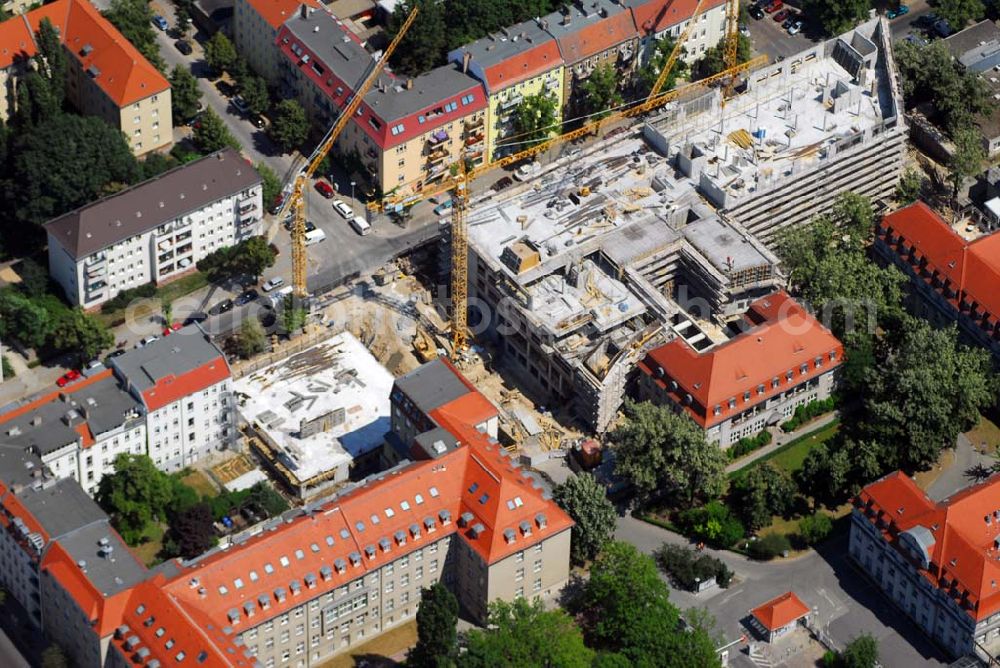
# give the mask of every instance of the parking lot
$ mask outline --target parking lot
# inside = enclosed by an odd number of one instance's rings
[[[783,59],[808,48],[815,40],[807,34],[810,30],[807,21],[803,30],[795,35],[790,35],[780,22],[775,22],[774,17],[778,12],[764,14],[763,18],[758,19],[750,18],[748,28],[756,52],[767,54],[773,60]],[[786,4],[783,9],[800,18],[804,17],[797,9]]]

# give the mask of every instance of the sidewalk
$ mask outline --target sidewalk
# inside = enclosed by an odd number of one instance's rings
[[[839,417],[839,412],[833,411],[817,418],[793,432],[787,433],[783,431],[778,427],[773,428],[774,439],[766,446],[747,455],[742,458],[728,465],[724,471],[728,474],[741,469],[768,455],[786,444],[800,437],[823,428]]]

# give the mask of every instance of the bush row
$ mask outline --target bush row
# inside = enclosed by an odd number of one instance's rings
[[[720,587],[727,588],[731,582],[734,574],[720,559],[706,555],[698,555],[693,549],[678,545],[664,544],[655,554],[658,563],[665,572],[672,576],[678,585],[689,591],[694,591],[699,583],[714,577]]]
[[[771,443],[773,437],[769,431],[765,430],[755,436],[746,438],[741,438],[738,442],[728,449],[727,453],[730,460],[736,460]]]
[[[789,420],[781,424],[781,429],[787,433],[795,430],[803,424],[819,416],[834,410],[835,406],[835,401],[833,397],[829,397],[826,399],[813,401],[803,405],[799,405],[795,410],[793,417]]]
[[[120,292],[113,298],[105,302],[101,307],[102,313],[110,313],[124,308],[135,299],[148,298],[154,297],[157,293],[157,289],[154,282],[150,282],[143,285]]]

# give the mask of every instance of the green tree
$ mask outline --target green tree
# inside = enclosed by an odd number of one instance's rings
[[[904,205],[912,203],[919,199],[923,187],[924,177],[918,170],[911,168],[907,168],[902,175],[896,189],[896,198],[900,205]]]
[[[46,342],[52,327],[52,321],[47,310],[19,291],[9,288],[0,290],[0,339],[15,339],[27,346],[34,348],[40,348]]]
[[[841,662],[844,668],[874,668],[879,665],[878,641],[871,635],[866,633],[856,637],[849,642],[841,654]]]
[[[142,55],[161,71],[165,70],[165,65],[160,54],[155,32],[152,23],[153,12],[147,0],[111,0],[110,7],[102,13]]]
[[[290,336],[304,327],[306,318],[306,310],[301,305],[300,301],[293,295],[287,295],[284,299],[281,317],[282,326],[286,334]]]
[[[702,57],[693,63],[691,70],[691,81],[697,81],[721,72],[726,66],[724,58],[724,45],[725,37],[714,46],[707,49]],[[752,53],[752,44],[749,37],[739,34],[737,45],[737,63],[743,63],[750,60]]]
[[[986,13],[986,9],[982,0],[936,0],[935,5],[935,10],[939,17],[947,21],[952,28],[957,31],[961,30],[971,21],[977,21],[983,18]]]
[[[872,237],[874,229],[874,214],[870,198],[851,192],[845,192],[838,197],[832,210],[832,217],[840,225],[841,229],[847,232],[854,247],[859,248]]]
[[[29,297],[40,297],[48,292],[49,284],[49,275],[46,268],[31,258],[24,258],[16,267],[16,272],[21,281],[17,287]]]
[[[271,207],[276,201],[282,189],[282,184],[277,174],[267,164],[260,162],[255,167],[262,180],[262,200],[265,208]]]
[[[554,499],[570,516],[576,524],[572,529],[571,556],[575,562],[582,563],[596,556],[601,546],[613,536],[617,517],[614,506],[607,497],[605,489],[589,472],[571,477],[554,489]]]
[[[513,139],[517,146],[512,147],[511,152],[519,151],[539,143],[558,131],[558,123],[559,113],[557,101],[554,97],[544,93],[539,93],[524,98],[514,109],[512,113],[512,121],[515,135]],[[497,148],[502,148],[502,144]]]
[[[772,515],[784,515],[791,509],[794,499],[796,488],[788,474],[770,462],[765,462],[754,466],[742,477],[736,480],[730,492],[731,505],[736,508],[747,528],[754,531],[770,525]]]
[[[194,117],[198,112],[200,106],[202,94],[198,86],[196,79],[186,66],[179,65],[174,67],[169,79],[171,90],[172,113],[175,123],[183,123]]]
[[[713,500],[699,508],[691,508],[678,514],[678,522],[687,534],[701,539],[713,546],[720,548],[729,548],[744,536],[745,529],[740,520],[735,516],[730,508],[719,500]]]
[[[140,165],[142,176],[142,180],[147,180],[155,177],[177,166],[178,162],[172,155],[155,152],[149,152],[143,160]]]
[[[100,352],[111,347],[114,342],[114,337],[111,331],[100,321],[77,308],[64,312],[55,322],[52,330],[50,343],[58,350],[77,352],[83,361],[96,358]]]
[[[610,113],[624,101],[619,90],[618,74],[613,64],[609,62],[604,62],[595,67],[590,76],[579,87],[579,103],[584,113],[596,118],[602,118]]]
[[[803,517],[798,524],[798,533],[804,543],[808,545],[815,545],[826,539],[833,530],[833,524],[829,515],[821,512],[816,513]]]
[[[165,519],[165,511],[171,499],[171,486],[168,476],[156,468],[151,459],[145,455],[119,454],[114,463],[114,473],[104,475],[99,483],[96,500],[110,516],[115,527],[129,545],[136,545],[141,541],[150,523]]]
[[[236,246],[233,260],[236,273],[253,277],[254,283],[264,271],[274,265],[276,258],[276,253],[274,249],[264,236],[253,236],[241,242]]]
[[[458,656],[457,665],[461,668],[495,668],[499,667],[538,668],[557,666],[564,668],[589,668],[593,659],[593,652],[585,646],[582,634],[570,616],[561,609],[546,610],[539,599],[529,603],[525,598],[517,598],[512,604],[498,599],[490,605],[487,629],[468,631],[465,639],[466,651]]]
[[[204,503],[198,503],[182,511],[171,519],[168,540],[169,548],[165,548],[166,552],[172,556],[178,556],[188,559],[193,558],[205,552],[214,546],[217,542],[213,522],[213,517],[209,506]]]
[[[205,43],[204,50],[205,58],[206,62],[215,72],[220,73],[227,71],[234,66],[237,61],[238,55],[235,47],[226,35],[222,31],[218,31]]]
[[[19,223],[40,224],[67,211],[97,199],[111,183],[136,183],[141,175],[141,170],[123,134],[97,117],[84,117],[71,114],[59,114],[39,125],[31,132],[18,135],[14,141],[11,173],[18,175],[17,188],[6,188],[7,224],[11,224],[10,218]],[[32,231],[22,229],[18,233],[31,235]]]
[[[42,19],[36,34],[38,46],[38,54],[34,60],[37,66],[36,73],[44,83],[44,100],[37,100],[42,103],[43,108],[39,110],[42,117],[49,118],[60,112],[65,101],[65,88],[68,72],[68,64],[66,52],[62,45],[58,32],[47,17]]]
[[[966,179],[976,175],[982,170],[986,157],[982,142],[981,134],[975,126],[969,125],[956,130],[953,135],[954,149],[949,164],[949,180],[952,185],[952,198],[957,197],[959,190]]]
[[[249,108],[252,114],[260,115],[265,113],[268,109],[270,105],[270,97],[265,80],[261,77],[255,75],[251,75],[242,81],[240,87],[242,96]]]
[[[658,41],[650,58],[644,65],[637,69],[635,84],[637,97],[646,97],[650,93],[675,46],[676,41],[668,35]],[[688,73],[689,69],[684,57],[687,52],[683,46],[678,58],[660,91],[665,92],[674,88],[678,79]]]
[[[448,31],[445,21],[446,3],[433,0],[406,0],[397,4],[389,20],[386,36],[393,39],[414,6],[420,7],[418,16],[391,57],[391,63],[395,71],[407,76],[416,76],[425,72],[442,63],[448,44]]]
[[[276,105],[270,128],[270,135],[284,153],[290,152],[303,143],[308,136],[309,124],[302,106],[294,98],[282,101]]]
[[[244,359],[248,359],[265,350],[267,346],[267,342],[265,333],[258,319],[254,317],[250,317],[244,323],[241,328],[239,333],[235,338],[235,348],[237,353]]]
[[[616,458],[615,472],[633,485],[641,497],[665,494],[676,502],[689,507],[698,499],[715,498],[721,493],[724,482],[724,471],[727,461],[721,449],[707,442],[703,432],[688,416],[648,402],[638,403],[629,401],[625,406],[625,423],[609,435]]]
[[[765,535],[758,539],[750,542],[747,548],[748,554],[751,558],[764,561],[773,559],[786,553],[791,550],[791,545],[789,540],[784,534],[778,533],[771,533]]]
[[[201,115],[193,133],[193,139],[196,146],[205,154],[211,153],[227,147],[231,147],[240,150],[241,146],[225,124],[212,108],[208,107]]]
[[[453,663],[458,649],[456,628],[459,606],[455,596],[442,582],[437,582],[421,591],[420,605],[416,613],[417,633],[417,643],[408,651],[406,665],[412,668],[442,668]]]
[[[871,0],[804,0],[801,7],[803,14],[807,16],[819,26],[827,36],[833,36],[841,34],[851,29],[867,18],[871,5]]]

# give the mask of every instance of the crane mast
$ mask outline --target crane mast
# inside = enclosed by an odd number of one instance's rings
[[[310,178],[314,175],[344,129],[351,120],[368,92],[374,84],[388,60],[416,18],[419,9],[415,4],[394,38],[378,60],[372,66],[367,75],[334,124],[310,157],[306,168],[299,173],[295,179],[289,203],[293,216],[292,239],[293,292],[296,297],[303,298],[307,295],[307,263],[305,239],[306,232],[305,199],[305,188]]]

